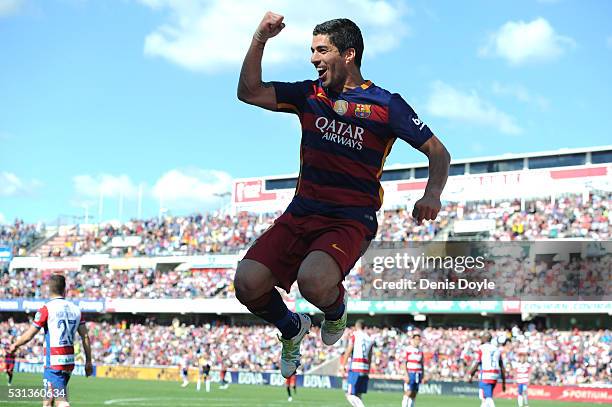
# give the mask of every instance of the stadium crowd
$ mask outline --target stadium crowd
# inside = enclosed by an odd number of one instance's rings
[[[517,361],[519,352],[527,352],[532,371],[531,384],[569,385],[589,383],[594,384],[602,384],[607,383],[612,372],[610,363],[612,355],[612,332],[608,330],[592,331],[559,331],[555,329],[539,331],[532,324],[523,332],[516,326],[509,330],[499,330],[494,333],[494,337],[503,348],[502,352],[507,369],[512,373],[512,364]],[[422,346],[426,362],[425,374],[430,380],[453,381],[463,380],[475,358],[475,352],[480,342],[479,331],[459,328],[427,328],[422,331]],[[372,329],[376,341],[373,360],[373,372],[395,377],[403,371],[402,363],[406,359],[403,350],[409,343],[409,337],[396,329]]]
[[[494,206],[490,202],[484,203],[467,203],[461,207],[458,217],[464,219],[494,219],[496,223],[496,231],[491,238],[504,241],[515,240],[533,240],[547,238],[585,238],[599,240],[605,240],[610,238],[612,230],[610,211],[612,207],[612,193],[591,193],[587,201],[583,195],[568,195],[554,200],[548,199],[538,199],[527,203],[522,211],[520,200],[496,202]]]
[[[231,269],[186,270],[182,271],[172,270],[164,272],[150,268],[141,268],[121,270],[116,270],[103,266],[99,267],[91,267],[81,271],[68,271],[64,273],[67,278],[67,297],[74,298],[101,299],[106,298],[141,298],[146,299],[169,298],[227,298],[234,297],[233,279],[235,270]],[[6,271],[0,275],[0,298],[46,298],[47,294],[44,282],[51,274],[49,270],[28,269]]]
[[[215,253],[234,253],[245,248],[275,221],[281,212],[262,214],[242,212],[232,216],[215,213],[195,214],[187,216],[167,216],[142,220],[132,220],[124,223],[114,222],[97,225],[82,225],[67,229],[57,237],[60,244],[52,247],[39,255],[54,257],[78,256],[94,253],[106,253],[114,257],[184,255]],[[494,202],[447,202],[442,208],[437,220],[416,225],[406,207],[382,212],[379,216],[379,227],[376,240],[389,241],[430,241],[455,220],[494,219],[497,227],[489,239],[506,241],[511,240],[531,240],[545,238],[567,238],[576,237],[603,240],[610,238],[611,230],[609,211],[612,206],[612,193],[592,193],[587,200],[583,195],[569,195],[554,199],[538,199],[522,203],[519,199]],[[24,255],[33,243],[41,238],[41,225],[28,225],[18,220],[12,225],[0,226],[0,244],[12,247],[15,254]]]
[[[484,269],[466,269],[465,274],[458,274],[453,270],[422,269],[411,275],[403,269],[386,270],[381,274],[375,274],[361,261],[347,277],[344,283],[351,299],[429,299],[476,298],[569,299],[599,300],[612,291],[612,253],[601,256],[555,261],[533,261],[529,258],[505,257],[486,262]],[[106,266],[99,266],[63,272],[67,278],[67,293],[70,298],[102,299],[107,298],[141,298],[146,299],[169,298],[235,298],[233,283],[235,269],[177,269],[165,271],[152,268],[113,269]],[[12,269],[0,273],[0,298],[46,298],[44,282],[51,274],[51,270],[29,269]],[[417,282],[420,278],[426,278],[430,281],[450,281],[456,283],[458,279],[467,277],[472,281],[483,281],[487,279],[495,282],[495,288],[484,293],[476,288],[471,290],[437,289],[407,291],[392,289],[382,289],[374,284],[374,280],[380,278],[384,281],[399,281],[407,277]],[[295,286],[292,294],[299,295]]]
[[[438,266],[420,268],[413,273],[407,272],[405,268],[384,269],[379,273],[374,272],[373,264],[365,266],[363,262],[347,279],[346,285],[353,298],[378,299],[450,299],[473,298],[486,299],[513,298],[527,300],[566,300],[570,299],[599,300],[612,293],[612,253],[594,252],[591,256],[583,258],[556,259],[551,255],[546,255],[546,260],[540,259],[533,260],[532,256],[508,254],[487,258],[482,262],[482,267],[467,267],[460,273],[453,268],[442,268]],[[415,290],[398,290],[393,287],[382,288],[376,279],[392,283],[403,279],[409,279],[417,283],[422,279],[443,284],[450,283],[455,284],[454,288],[442,288],[438,287]],[[488,281],[494,282],[494,287],[485,291],[477,287],[457,290],[459,279],[477,282]],[[577,245],[575,250],[583,250],[583,245]],[[599,244],[593,247],[599,249]]]
[[[0,225],[0,247],[9,247],[13,256],[25,256],[27,253],[27,249],[44,237],[45,226],[42,224],[27,224],[22,220],[16,219],[12,224]]]
[[[177,366],[179,360],[186,356],[195,364],[199,353],[203,353],[215,369],[224,364],[229,369],[256,371],[277,370],[280,347],[275,328],[270,326],[233,326],[217,323],[198,326],[181,324],[176,320],[170,325],[158,325],[152,322],[141,324],[94,322],[87,322],[92,342],[93,359],[99,364],[122,365],[151,365]],[[494,331],[494,338],[503,348],[502,353],[508,368],[516,361],[519,352],[527,351],[532,368],[531,384],[571,385],[576,384],[602,384],[608,382],[612,374],[612,332],[608,330],[590,331],[561,331],[553,329],[539,331],[532,324],[523,331],[516,326],[509,330]],[[463,381],[475,357],[475,350],[480,343],[479,330],[456,328],[426,328],[420,331],[425,359],[425,376],[431,381]],[[404,374],[405,353],[411,337],[411,327],[406,331],[391,327],[366,328],[375,341],[371,366],[371,375],[399,378]],[[303,371],[307,373],[311,368],[341,355],[351,333],[347,332],[342,340],[332,347],[322,346],[318,328],[313,327],[302,344]],[[28,327],[28,323],[16,323],[10,319],[0,323],[0,350]],[[22,350],[18,357],[31,362],[40,362],[43,349],[42,335],[38,335],[33,343]],[[83,357],[77,341],[77,361]]]

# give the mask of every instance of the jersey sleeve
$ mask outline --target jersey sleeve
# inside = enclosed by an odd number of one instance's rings
[[[427,125],[420,120],[414,110],[404,100],[399,94],[393,94],[389,102],[389,124],[395,136],[407,142],[413,147],[418,149],[434,135]]]
[[[45,327],[47,323],[48,317],[48,311],[46,306],[42,306],[35,315],[33,322],[33,325],[39,329]]]
[[[277,110],[282,112],[293,113],[300,115],[303,113],[307,98],[313,83],[312,81],[308,80],[307,81],[297,82],[272,82],[276,92]]]

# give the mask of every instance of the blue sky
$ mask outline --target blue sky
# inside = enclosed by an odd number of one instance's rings
[[[267,45],[264,68],[264,80],[300,80],[317,76],[309,62],[311,31],[316,23],[335,17],[350,17],[362,27],[366,48],[362,69],[364,76],[384,88],[401,93],[457,158],[610,144],[612,94],[610,80],[612,69],[612,3],[607,1],[523,0],[508,2],[474,1],[336,1],[313,0],[301,5],[291,1],[61,0],[0,0],[0,223],[19,217],[29,222],[54,220],[59,216],[84,215],[85,205],[93,219],[98,216],[99,195],[103,192],[103,219],[119,218],[119,199],[123,195],[123,220],[136,216],[139,188],[144,216],[156,215],[161,204],[176,214],[218,206],[223,199],[214,195],[230,190],[232,178],[285,174],[298,171],[299,126],[295,116],[263,111],[237,102],[235,91],[241,61],[255,27],[268,8],[286,16],[287,28]],[[421,162],[425,156],[398,142],[386,164]]]

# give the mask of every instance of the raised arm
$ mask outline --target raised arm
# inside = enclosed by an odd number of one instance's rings
[[[440,197],[447,180],[451,157],[449,153],[441,142],[435,135],[428,140],[418,149],[427,156],[429,161],[429,177],[423,198],[416,202],[413,213],[413,217],[420,223],[424,220],[435,220],[441,208]]]
[[[268,11],[264,16],[257,29],[254,35],[242,65],[237,91],[237,95],[238,99],[246,103],[254,105],[270,110],[276,110],[277,106],[275,90],[272,85],[262,81],[262,71],[261,64],[265,45],[268,39],[277,35],[285,26],[283,22],[284,16]]]
[[[86,325],[83,323],[78,326],[78,332],[82,339],[83,347],[85,354],[85,372],[87,377],[92,376],[93,370],[91,352],[90,337],[89,339],[88,331]]]

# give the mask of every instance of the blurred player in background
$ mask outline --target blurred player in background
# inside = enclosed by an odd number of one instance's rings
[[[228,388],[231,380],[227,380],[227,364],[223,361],[221,365],[220,378],[221,384],[219,388],[220,389],[224,390]]]
[[[481,400],[481,407],[495,407],[493,399],[493,391],[500,377],[502,381],[502,390],[505,391],[506,387],[504,367],[500,348],[495,344],[492,343],[492,335],[486,331],[481,337],[482,344],[478,347],[477,353],[477,357],[469,374],[468,382],[471,382],[475,373],[480,369],[479,384],[479,396]]]
[[[256,240],[238,265],[234,283],[237,299],[254,314],[277,327],[281,333],[282,347],[280,369],[284,378],[293,375],[300,364],[300,343],[312,324],[309,315],[290,312],[276,287],[289,291],[296,280],[302,296],[324,313],[321,334],[322,342],[331,346],[341,338],[346,327],[347,301],[342,281],[365,251],[378,228],[376,213],[382,204],[383,192],[380,182],[384,162],[397,138],[404,140],[429,157],[429,177],[424,196],[416,203],[413,215],[418,222],[435,219],[441,207],[440,197],[448,176],[450,156],[445,148],[399,94],[393,94],[364,79],[360,70],[364,43],[359,26],[347,19],[336,19],[317,25],[313,30],[311,62],[317,71],[318,79],[292,83],[280,82],[263,83],[261,63],[266,42],[281,32],[285,26],[282,15],[267,12],[256,30],[242,66],[237,92],[240,101],[270,110],[298,114],[302,127],[300,175],[293,200],[274,225]]]
[[[419,384],[425,382],[424,373],[424,356],[420,346],[421,342],[421,337],[419,333],[414,333],[411,339],[411,344],[406,351],[406,380],[404,384],[404,395],[402,401],[402,407],[414,407],[417,394],[419,390]]]
[[[346,398],[352,407],[364,407],[363,401],[361,400],[362,394],[367,393],[369,377],[370,365],[374,341],[364,329],[365,325],[363,320],[357,320],[355,324],[355,329],[349,340],[346,351],[341,359],[341,368],[344,368],[346,362],[350,357],[350,362],[347,379],[348,385]]]
[[[210,372],[211,366],[202,354],[198,360],[199,369],[198,374],[197,387],[197,391],[200,391],[201,381],[204,381],[205,385],[206,392],[210,392]]]
[[[16,351],[11,351],[9,346],[7,346],[4,353],[4,369],[8,377],[8,386],[12,386],[13,374],[16,357]]]
[[[66,284],[64,276],[60,275],[52,275],[47,282],[51,299],[36,313],[32,326],[24,333],[10,346],[9,350],[12,354],[20,347],[30,342],[42,327],[44,329],[45,341],[45,365],[43,379],[44,387],[47,392],[42,406],[52,406],[54,402],[56,407],[69,407],[67,385],[74,367],[75,356],[74,351],[74,339],[77,331],[81,337],[85,354],[85,373],[88,378],[93,372],[90,341],[85,323],[82,318],[80,309],[74,304],[64,299]]]
[[[293,399],[291,391],[291,388],[293,388],[293,393],[295,396],[296,392],[296,376],[295,374],[286,379],[285,383],[288,396],[288,400],[290,403]]]
[[[180,376],[182,380],[182,382],[181,387],[185,387],[189,384],[189,380],[188,376],[190,360],[188,356],[189,355],[185,355],[180,359],[179,364]]]
[[[518,389],[517,394],[517,401],[519,407],[528,407],[528,387],[530,379],[531,370],[531,366],[528,360],[527,350],[522,350],[519,354],[519,359],[513,365],[514,376],[517,384]]]

